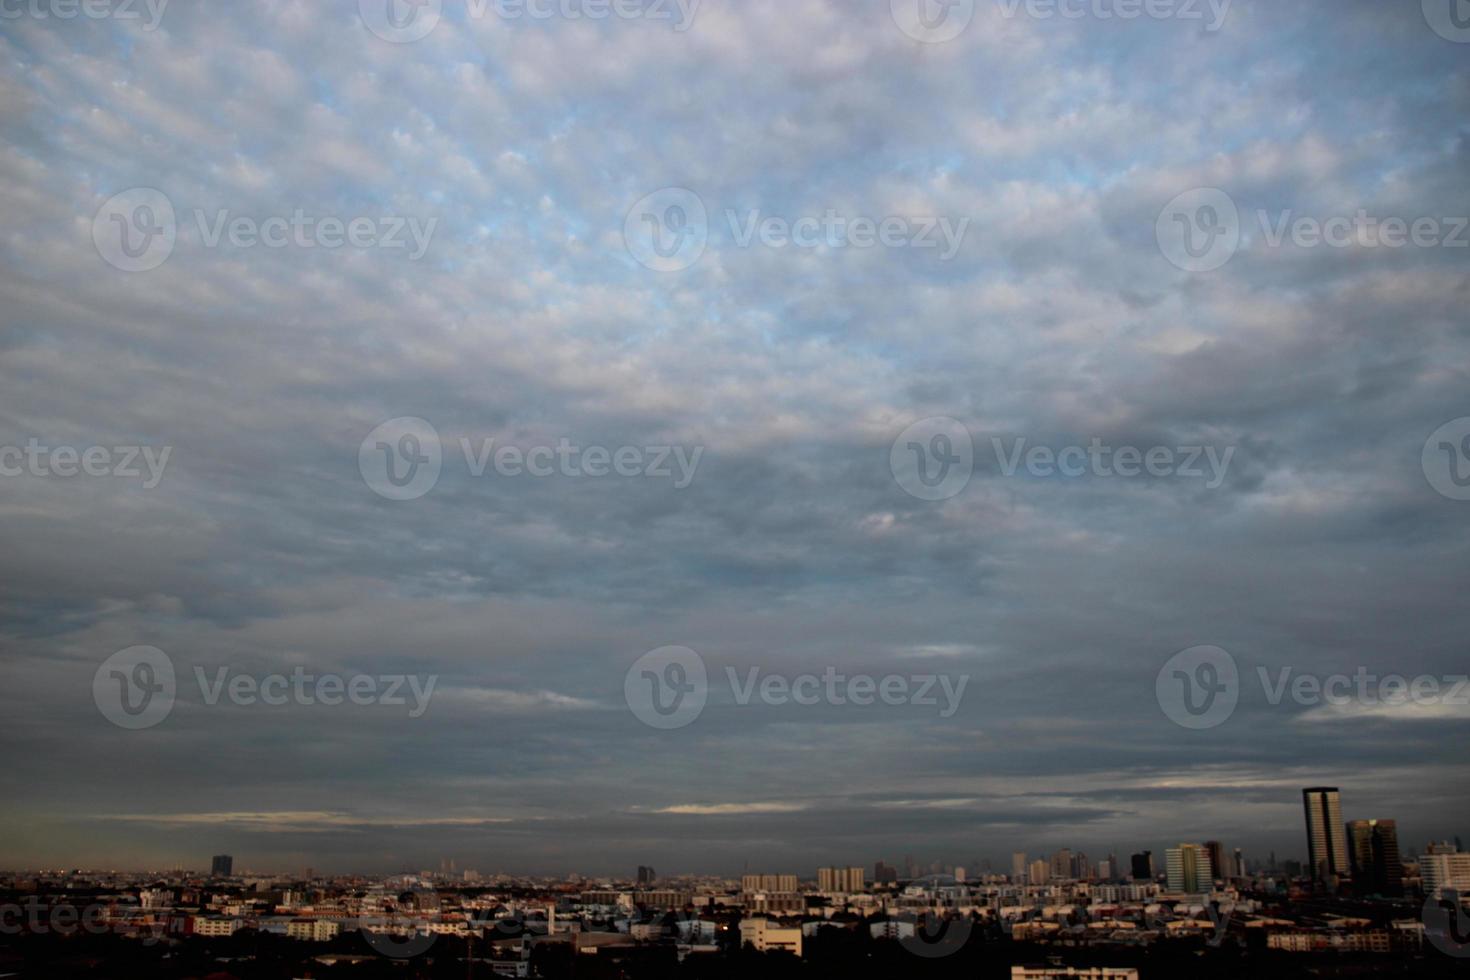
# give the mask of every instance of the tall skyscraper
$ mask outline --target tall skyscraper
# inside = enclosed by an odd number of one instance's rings
[[[1155,871],[1151,851],[1146,850],[1140,853],[1133,854],[1131,858],[1131,876],[1136,881],[1152,881],[1155,876]]]
[[[656,880],[656,876],[655,869],[650,866],[638,866],[637,873],[637,883],[640,885],[648,885],[653,884]]]
[[[228,877],[232,875],[233,871],[233,858],[229,855],[216,855],[212,857],[211,870],[212,876],[219,877]]]
[[[1051,862],[1051,877],[1055,879],[1066,879],[1074,876],[1074,864],[1072,852],[1066,847],[1054,853]]]
[[[1049,871],[1050,867],[1047,860],[1039,859],[1031,863],[1029,871],[1029,884],[1034,885],[1043,885],[1047,883],[1049,879]]]
[[[1354,820],[1347,825],[1347,833],[1350,850],[1352,877],[1356,888],[1363,894],[1376,894],[1388,896],[1403,895],[1403,869],[1394,820]]]
[[[1202,894],[1213,889],[1213,873],[1208,850],[1199,844],[1181,843],[1178,847],[1166,849],[1167,887],[1170,892],[1185,894]]]
[[[1024,852],[1016,852],[1012,855],[1011,878],[1012,884],[1017,884],[1021,883],[1025,880],[1027,872],[1028,855]]]
[[[875,863],[875,870],[874,879],[876,884],[884,884],[895,883],[898,879],[898,873],[896,868],[887,864],[881,860]]]
[[[1339,878],[1347,876],[1350,870],[1344,824],[1342,820],[1339,790],[1330,786],[1303,789],[1310,872],[1313,880],[1328,886],[1335,886]]]

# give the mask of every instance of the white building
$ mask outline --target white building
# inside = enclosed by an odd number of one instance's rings
[[[1437,852],[1421,855],[1419,861],[1421,878],[1426,896],[1437,896],[1442,889],[1450,888],[1463,892],[1470,892],[1470,853],[1443,853]]]
[[[243,920],[236,918],[196,918],[193,922],[193,935],[207,937],[226,937],[232,935],[244,926]]]
[[[324,919],[295,919],[288,923],[286,929],[287,936],[292,939],[305,941],[324,942],[335,938],[341,931],[340,924],[336,921]]]
[[[802,956],[802,931],[799,926],[785,927],[763,917],[746,918],[740,922],[741,944],[750,943],[758,951],[782,950],[791,952],[798,956]]]

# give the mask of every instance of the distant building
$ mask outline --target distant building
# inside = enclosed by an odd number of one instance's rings
[[[1199,844],[1182,843],[1178,847],[1166,849],[1166,869],[1168,890],[1173,893],[1184,894],[1200,894],[1211,891],[1213,887],[1213,872],[1208,851]]]
[[[236,918],[194,918],[192,926],[193,935],[204,937],[227,937],[232,935],[244,926],[243,920]]]
[[[818,868],[818,890],[825,892],[836,892],[853,893],[865,891],[865,869],[861,867],[839,868]]]
[[[1205,841],[1204,846],[1210,857],[1212,876],[1223,878],[1228,877],[1225,847],[1217,840]]]
[[[757,875],[743,875],[742,880],[742,890],[747,893],[762,892],[796,892],[798,888],[798,876],[793,874],[761,874]]]
[[[1032,885],[1043,885],[1048,882],[1050,874],[1050,866],[1046,860],[1039,859],[1031,863],[1029,874],[1029,883]]]
[[[637,873],[637,884],[641,886],[645,886],[653,884],[656,879],[656,874],[654,868],[650,866],[638,866]]]
[[[1067,879],[1074,876],[1074,863],[1071,849],[1063,848],[1055,853],[1052,858],[1050,871],[1052,879]]]
[[[1334,887],[1339,879],[1348,875],[1350,870],[1344,824],[1342,820],[1339,790],[1330,786],[1303,789],[1303,796],[1308,844],[1309,872],[1314,881],[1330,887]]]
[[[229,855],[216,855],[212,857],[211,870],[211,874],[215,877],[230,877],[233,873],[233,858]]]
[[[755,917],[742,920],[739,926],[742,944],[750,943],[759,952],[778,950],[790,952],[799,957],[802,953],[802,929],[798,926],[786,927],[775,923],[764,917]]]
[[[287,924],[286,933],[288,937],[295,940],[319,942],[329,941],[337,937],[341,930],[340,923],[326,919],[295,919]]]
[[[1420,856],[1419,863],[1422,884],[1426,896],[1435,897],[1444,889],[1453,889],[1463,892],[1470,892],[1470,853],[1459,853],[1456,847],[1450,844],[1431,845],[1428,852]]]
[[[1012,866],[1011,877],[1012,883],[1020,884],[1026,880],[1027,872],[1028,856],[1026,852],[1015,852],[1012,856]]]
[[[1355,820],[1347,824],[1347,834],[1350,847],[1351,869],[1354,885],[1361,893],[1394,896],[1402,895],[1404,873],[1394,820]]]
[[[898,873],[896,868],[887,864],[880,860],[875,865],[874,879],[876,884],[888,884],[897,882],[898,878]]]
[[[1137,881],[1153,881],[1156,875],[1151,851],[1146,850],[1140,853],[1132,854],[1131,863],[1132,878]]]

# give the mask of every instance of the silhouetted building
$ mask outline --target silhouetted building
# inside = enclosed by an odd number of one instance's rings
[[[211,872],[212,876],[219,877],[230,877],[233,873],[233,858],[229,855],[216,855],[212,857]]]
[[[1363,894],[1375,894],[1387,896],[1397,896],[1403,893],[1403,868],[1394,820],[1355,820],[1346,825],[1350,849],[1352,877],[1355,887]]]
[[[1225,850],[1221,842],[1214,840],[1204,842],[1204,847],[1210,858],[1212,873],[1215,877],[1224,878],[1230,877],[1227,867]]]
[[[656,879],[656,874],[654,868],[650,866],[638,866],[637,873],[637,884],[641,886],[653,884]]]
[[[1146,850],[1140,853],[1132,854],[1131,861],[1132,878],[1137,881],[1153,881],[1155,873],[1151,851]]]

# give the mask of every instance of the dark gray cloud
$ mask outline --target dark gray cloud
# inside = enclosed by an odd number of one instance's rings
[[[1408,845],[1463,832],[1466,709],[1329,712],[1264,696],[1256,672],[1464,674],[1467,506],[1433,492],[1420,465],[1426,437],[1470,409],[1466,396],[1468,249],[1272,247],[1256,215],[1447,217],[1470,214],[1467,49],[1430,31],[1417,4],[1236,2],[1218,33],[1181,23],[1008,19],[990,2],[956,41],[925,46],[898,31],[886,4],[706,0],[688,33],[651,23],[474,20],[457,8],[422,42],[390,45],[363,28],[355,3],[263,2],[172,4],[157,31],[118,21],[9,19],[1,33],[0,446],[171,446],[165,479],[0,476],[3,819],[0,864],[189,864],[226,849],[253,867],[420,868],[446,857],[485,871],[719,870],[917,856],[963,861],[1067,845],[1099,854],[1210,836],[1253,850],[1300,851],[1299,787],[1339,783],[1349,816],[1397,817]],[[473,477],[458,441],[704,449],[695,480]],[[960,709],[735,704],[724,669],[793,675],[843,673],[969,675]],[[430,709],[206,704],[194,668],[263,677],[276,671],[438,677]],[[954,216],[971,222],[953,261],[914,249],[740,247],[726,214],[798,217]],[[287,215],[436,219],[428,251],[210,247],[191,214]],[[1006,474],[990,439],[1040,444],[1234,448],[1220,487],[1195,479]],[[645,727],[624,704],[623,675],[641,654],[674,643],[700,651],[717,687],[698,722],[672,733]],[[1205,643],[1230,650],[1246,678],[1239,708],[1220,728],[1186,732],[1159,709],[1154,679],[1172,653]],[[107,656],[138,644],[164,649],[180,671],[179,700],[164,724],[134,733],[110,725],[93,702],[93,676]],[[178,245],[161,268],[131,275],[106,265],[91,241],[94,215],[115,192],[157,187],[180,212]],[[961,419],[976,439],[975,476],[959,496],[932,503],[905,494],[888,466],[893,440],[912,422],[934,415]],[[1164,260],[1154,224],[1170,198],[1198,186],[1227,190],[1247,232],[1223,270],[1190,275]],[[695,190],[711,215],[705,256],[678,274],[645,270],[623,246],[632,203],[668,185]],[[447,447],[443,476],[421,500],[385,501],[362,480],[358,448],[379,423],[407,415],[431,421]]]

